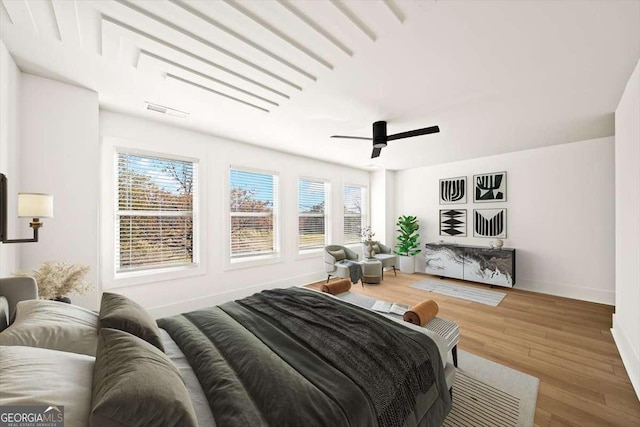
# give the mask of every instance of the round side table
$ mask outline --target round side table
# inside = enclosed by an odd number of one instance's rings
[[[375,259],[364,259],[361,263],[363,275],[362,279],[363,283],[374,284],[380,283],[382,275],[382,264],[379,260]]]

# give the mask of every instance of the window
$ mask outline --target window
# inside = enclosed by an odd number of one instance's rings
[[[365,220],[366,204],[366,188],[359,186],[344,186],[344,192],[343,196],[344,206],[344,214],[343,243],[346,245],[359,243],[361,240],[361,231]]]
[[[197,162],[122,152],[116,152],[117,175],[115,269],[117,273],[190,265],[197,263],[197,257],[195,253],[196,229],[194,222],[197,193]]]
[[[308,179],[299,179],[298,184],[298,247],[300,251],[321,248],[325,246],[327,241],[327,214],[326,197],[328,184],[324,181]]]
[[[231,232],[230,253],[231,259],[260,256],[272,256],[278,253],[277,212],[277,199],[278,175],[242,170],[231,168],[229,184],[230,192],[230,216]]]

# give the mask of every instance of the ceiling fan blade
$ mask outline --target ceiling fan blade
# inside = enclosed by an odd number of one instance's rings
[[[349,139],[368,140],[372,140],[372,138],[364,137],[350,136],[334,135],[329,138],[338,138]]]
[[[379,157],[382,149],[380,148],[373,148],[373,149],[372,153],[371,158],[375,158]]]
[[[405,138],[423,135],[441,132],[438,126],[433,126],[425,128],[394,134],[387,137],[387,141],[395,140]]]

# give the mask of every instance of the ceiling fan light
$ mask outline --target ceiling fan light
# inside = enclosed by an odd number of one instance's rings
[[[387,123],[384,121],[378,121],[373,123],[373,145],[374,149],[379,149],[383,148],[387,146]]]

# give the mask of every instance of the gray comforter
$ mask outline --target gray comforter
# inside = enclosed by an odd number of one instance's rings
[[[263,292],[244,299],[207,309],[159,320],[158,324],[168,332],[188,359],[203,388],[218,426],[312,426],[316,425],[347,426],[440,426],[451,406],[438,349],[433,341],[426,336],[375,314],[316,292],[297,288]]]

